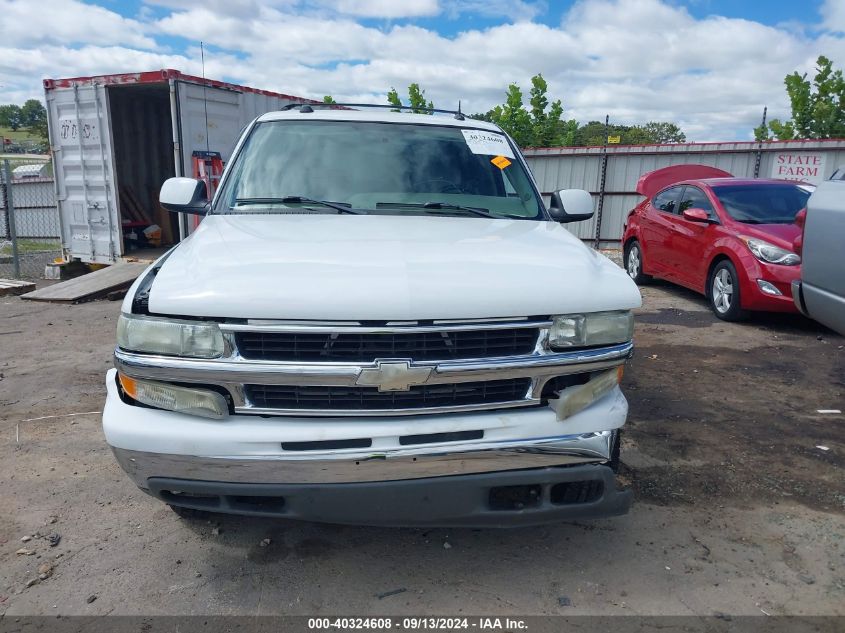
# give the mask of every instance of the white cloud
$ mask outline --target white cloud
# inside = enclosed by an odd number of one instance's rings
[[[823,26],[831,31],[841,33],[845,33],[845,4],[840,0],[825,0],[822,5],[820,11],[823,18]]]
[[[338,12],[354,16],[384,18],[396,18],[430,16],[437,15],[440,11],[438,0],[334,0],[324,3],[329,6],[335,8]]]
[[[200,7],[219,15],[237,16],[246,18],[259,14],[262,8],[280,9],[303,15],[344,15],[365,18],[375,18],[392,19],[434,16],[441,12],[439,0],[209,0],[199,3],[189,0],[146,0],[148,4],[180,10],[189,10],[193,8]]]
[[[563,99],[566,116],[585,121],[603,119],[606,113],[622,124],[658,119],[679,122],[692,140],[749,138],[765,104],[773,117],[789,117],[783,79],[791,71],[812,72],[818,54],[827,54],[839,68],[845,61],[845,38],[830,30],[812,40],[799,29],[767,26],[753,21],[713,16],[698,20],[682,7],[657,0],[580,0],[565,14],[558,28],[530,21],[546,8],[544,3],[459,0],[438,3],[433,0],[323,0],[304,4],[302,0],[207,0],[201,4],[184,0],[155,0],[157,20],[129,21],[109,11],[76,2],[66,3],[112,25],[112,33],[91,32],[68,23],[69,34],[57,36],[28,16],[29,35],[18,25],[13,38],[6,36],[6,17],[0,30],[0,43],[13,49],[0,52],[0,84],[7,95],[38,96],[42,77],[127,72],[173,67],[197,75],[200,55],[194,43],[185,51],[157,50],[149,44],[206,41],[206,75],[290,94],[314,97],[331,94],[338,100],[383,102],[390,86],[401,90],[416,80],[439,107],[454,107],[460,98],[464,111],[483,111],[502,101],[508,82],[517,81],[527,93],[531,76],[541,71],[550,85],[550,97]],[[446,19],[467,12],[491,14],[510,10],[509,22],[485,29],[467,29],[449,38],[406,21],[391,23],[398,15],[435,10],[438,6]],[[360,23],[353,15],[374,15],[388,20],[376,28]]]
[[[547,3],[542,1],[528,2],[524,0],[452,0],[444,7],[451,18],[456,19],[462,15],[476,13],[482,15],[494,17],[503,17],[513,21],[524,21],[533,19],[547,10]]]
[[[102,7],[83,3],[76,0],[0,0],[0,44],[8,46],[36,46],[43,43],[70,45],[75,44],[92,44],[105,45],[118,44],[150,49],[156,46],[155,42],[144,34],[144,26],[137,21],[125,18]]]

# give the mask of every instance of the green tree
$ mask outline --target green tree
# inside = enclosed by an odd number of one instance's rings
[[[573,120],[567,121],[563,119],[563,107],[560,99],[556,100],[549,105],[549,101],[546,95],[548,87],[547,83],[540,73],[531,78],[532,85],[529,102],[531,106],[532,132],[531,145],[538,147],[546,147],[570,145],[574,142],[574,135],[577,128],[577,122]]]
[[[408,86],[409,102],[409,107],[411,112],[421,114],[432,114],[431,112],[427,112],[426,109],[431,109],[435,107],[432,101],[426,101],[425,96],[425,90],[421,89],[418,83],[413,83]],[[389,104],[395,106],[397,113],[404,106],[396,88],[393,86],[387,94],[387,99]]]
[[[22,126],[27,127],[31,133],[46,139],[48,135],[47,128],[47,113],[43,104],[38,99],[31,99],[26,101],[20,109]]]
[[[682,143],[686,142],[686,136],[679,126],[674,123],[666,122],[651,121],[639,127],[644,131],[649,143]]]
[[[611,124],[605,130],[605,123],[598,121],[592,121],[577,129],[575,134],[574,144],[580,146],[599,146],[605,144],[605,136],[620,136],[620,144],[629,145],[637,145],[658,143],[685,142],[686,136],[676,124],[668,122],[650,122],[643,125],[630,126],[618,124]]]
[[[603,145],[605,142],[605,136],[622,136],[622,126],[611,125],[606,129],[605,122],[595,121],[591,121],[586,124],[579,127],[575,135],[574,145],[581,146],[592,146]]]
[[[434,105],[432,101],[425,101],[425,90],[421,89],[418,83],[413,83],[408,87],[409,95],[409,104],[414,113],[432,114],[431,112],[427,112],[423,109],[433,109]]]
[[[323,103],[330,104],[335,104],[337,103],[332,96],[326,94],[323,98]]]
[[[13,104],[9,104],[0,106],[0,126],[11,128],[13,131],[17,131],[23,124],[22,119],[22,115],[20,106]]]
[[[387,99],[388,103],[399,108],[403,105],[396,89],[393,86],[390,91],[388,91],[387,95]],[[395,112],[400,112],[401,110],[396,108]]]
[[[791,120],[783,122],[774,118],[766,129],[761,126],[755,127],[755,138],[762,141],[771,138],[769,132],[779,140],[802,139],[837,138],[845,137],[845,80],[841,69],[834,70],[832,62],[823,55],[817,58],[816,74],[812,82],[807,78],[807,74],[800,75],[796,72],[786,76],[784,82],[790,102],[792,116]]]
[[[509,134],[520,147],[534,146],[539,147],[547,147],[573,144],[577,124],[576,120],[563,120],[564,109],[559,99],[550,104],[547,96],[548,84],[539,73],[530,79],[532,86],[529,92],[529,109],[525,108],[522,91],[517,83],[510,84],[507,91],[505,103],[497,106],[486,113],[473,115],[472,118],[494,122]]]
[[[511,83],[507,90],[505,103],[494,107],[488,114],[489,120],[496,124],[509,134],[520,147],[530,146],[533,135],[531,117],[528,111],[524,107],[522,91],[517,84]]]
[[[541,142],[547,134],[548,130],[548,124],[549,114],[545,113],[549,104],[546,96],[548,85],[540,73],[531,78],[532,86],[529,93],[530,97],[529,101],[531,108],[530,110],[532,121],[533,142],[540,146],[548,146]]]

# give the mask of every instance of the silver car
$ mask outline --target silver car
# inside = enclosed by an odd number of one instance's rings
[[[845,335],[845,268],[841,255],[842,244],[845,239],[845,165],[834,173],[831,179],[820,184],[808,201],[803,238],[801,279],[792,282],[792,294],[797,307],[804,314]]]

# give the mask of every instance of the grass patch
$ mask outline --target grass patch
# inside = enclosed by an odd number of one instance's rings
[[[16,131],[14,131],[7,127],[0,127],[0,137],[8,138],[15,142],[26,141],[32,141],[43,142],[45,139],[37,135],[33,134],[26,128],[21,128]]]
[[[52,241],[21,239],[18,242],[18,253],[24,253],[50,251],[54,251],[58,253],[61,249],[59,240]],[[0,242],[0,255],[9,256],[13,254],[11,241],[3,239]]]

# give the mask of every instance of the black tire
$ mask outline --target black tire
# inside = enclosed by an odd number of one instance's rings
[[[707,286],[707,298],[713,312],[719,319],[732,322],[748,319],[749,313],[741,308],[741,298],[738,273],[730,260],[722,260],[713,267],[709,276]]]
[[[646,284],[651,281],[652,277],[643,273],[643,260],[641,244],[635,239],[629,242],[625,247],[624,252],[624,267],[626,272],[633,281],[639,285]]]
[[[169,508],[182,519],[188,521],[202,521],[211,519],[213,515],[207,511],[189,508],[168,504]]]

